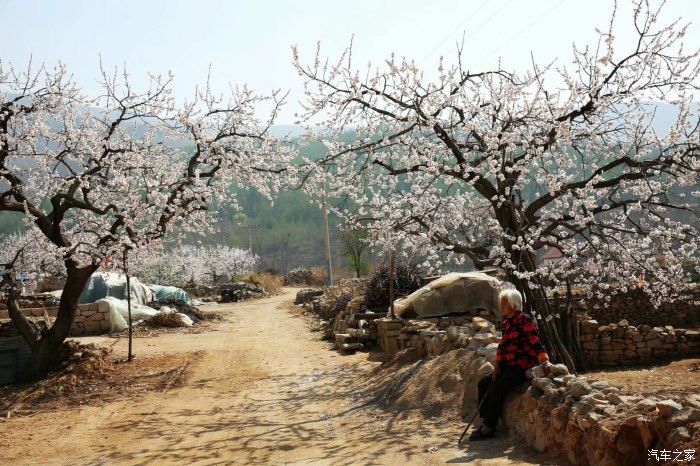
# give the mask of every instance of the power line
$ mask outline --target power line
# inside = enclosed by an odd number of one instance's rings
[[[488,53],[489,54],[484,55],[482,59],[477,62],[474,66],[478,66],[489,57],[496,53],[515,39],[531,28],[545,17],[555,10],[562,4],[563,4],[564,0],[560,0],[558,3],[537,18],[527,26],[514,35],[512,36],[499,46]]]
[[[440,47],[449,39],[459,30],[477,13],[487,4],[489,0],[485,0],[477,9],[467,16],[467,18],[463,21],[451,32],[438,43],[426,56],[421,59],[419,63],[422,63],[428,58]]]

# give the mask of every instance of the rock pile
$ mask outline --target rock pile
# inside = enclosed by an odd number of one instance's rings
[[[286,286],[296,286],[311,285],[315,280],[314,273],[312,270],[301,267],[290,270],[287,274],[284,275],[283,284]]]
[[[320,288],[303,289],[298,292],[294,303],[303,306],[304,310],[309,313],[314,314],[329,325],[335,318],[337,314],[345,310],[348,304],[354,296],[360,295],[364,285],[364,281],[357,279],[352,279],[348,280],[343,280],[331,286]]]
[[[246,282],[237,282],[229,285],[224,285],[220,287],[220,301],[224,303],[231,302],[236,302],[251,299],[269,297],[270,293],[265,290],[260,286]]]
[[[310,303],[316,298],[324,294],[324,290],[317,288],[311,288],[309,289],[303,289],[297,292],[295,299],[294,304],[299,305]]]
[[[78,374],[82,375],[103,373],[104,371],[109,369],[109,365],[105,360],[110,351],[109,349],[91,344],[80,344],[75,341],[68,340],[64,344],[59,352],[58,357],[62,362],[60,371],[64,374]]]
[[[601,325],[595,320],[585,320],[579,323],[580,339],[588,364],[593,367],[627,365],[645,362],[654,359],[660,359],[700,353],[700,330],[676,329],[670,326],[660,327],[652,327],[648,325],[631,326],[627,321],[623,320],[616,324]]]
[[[377,341],[377,325],[375,321],[383,316],[383,314],[368,312],[365,302],[363,297],[356,297],[351,300],[343,311],[337,314],[331,326],[327,326],[332,333],[336,348],[342,351],[353,351],[363,349],[369,344]]]
[[[450,317],[413,320],[406,320],[385,318],[377,321],[379,342],[380,346],[386,353],[391,354],[401,350],[412,348],[426,351],[428,355],[432,357],[459,348],[479,349],[483,346],[499,342],[501,333],[496,330],[496,325],[484,318],[471,316],[451,316]]]

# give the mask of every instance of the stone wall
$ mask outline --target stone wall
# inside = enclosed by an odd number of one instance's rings
[[[53,306],[51,307],[26,307],[20,308],[24,316],[29,317],[44,317],[45,314],[51,317],[56,317],[58,310],[58,306]],[[0,319],[9,319],[9,315],[8,310],[4,309],[0,311]]]
[[[620,389],[603,380],[569,374],[566,366],[558,363],[547,377],[539,366],[527,372],[529,381],[510,393],[506,399],[503,411],[504,424],[509,431],[524,439],[528,445],[553,457],[563,457],[574,465],[622,465],[645,464],[648,449],[681,449],[692,440],[700,420],[700,395],[691,393],[669,399],[622,394]],[[419,348],[423,357],[438,357],[450,351],[460,351],[470,356],[458,359],[468,362],[458,367],[463,383],[462,419],[469,419],[476,408],[476,384],[481,377],[488,376],[493,369],[499,333],[491,323],[475,317],[467,325],[440,330],[421,330],[412,337],[411,351]],[[399,333],[410,327],[403,326]]]
[[[647,464],[648,449],[682,450],[692,439],[700,419],[700,395],[690,394],[673,399],[621,395],[620,390],[605,381],[589,379],[566,374],[565,366],[557,365],[559,370],[548,377],[534,377],[529,388],[525,383],[519,391],[513,392],[506,398],[503,411],[504,421],[509,430],[523,438],[531,447],[554,456],[563,456],[574,465],[624,465]]]
[[[109,332],[110,327],[109,312],[109,303],[104,302],[88,304],[79,305],[77,310],[75,319],[71,331],[71,336],[99,335]]]
[[[697,437],[700,418],[700,395],[691,393],[669,399],[622,394],[620,389],[604,381],[570,374],[564,365],[558,364],[547,377],[538,366],[527,374],[531,380],[509,394],[504,405],[503,417],[506,429],[524,439],[531,447],[555,457],[563,457],[575,465],[612,465],[645,464],[648,449],[681,450]],[[453,389],[463,389],[463,419],[469,419],[476,408],[476,382],[493,370],[500,333],[492,322],[482,318],[470,316],[440,319],[406,320],[374,317],[364,328],[363,320],[370,318],[360,298],[356,298],[334,321],[347,333],[342,334],[341,342],[365,328],[372,328],[380,347],[387,353],[416,351],[419,357],[438,357],[452,351],[464,352],[466,363],[459,366],[464,386]],[[581,341],[591,365],[614,365],[633,364],[658,359],[700,353],[700,331],[644,324],[634,327],[625,321],[602,325],[593,320],[584,320],[580,327]]]
[[[587,364],[592,367],[627,365],[648,363],[652,361],[700,354],[700,330],[674,328],[670,326],[660,327],[652,327],[648,325],[632,326],[625,319],[616,324],[610,324],[602,325],[595,320],[585,320],[580,323],[580,339]]]
[[[404,320],[384,318],[377,321],[379,342],[382,350],[388,354],[392,354],[398,351],[412,348],[426,351],[428,355],[435,356],[454,349],[469,347],[472,340],[482,342],[486,344],[497,343],[500,338],[500,334],[493,323],[481,317],[465,316],[456,316],[441,318]]]
[[[100,303],[88,304],[79,305],[76,311],[76,316],[70,334],[72,336],[78,336],[97,335],[108,333],[111,327],[109,317],[109,304],[105,302]],[[22,311],[30,320],[41,323],[44,321],[44,312],[46,311],[52,321],[55,317],[57,312],[57,308],[29,308]],[[5,321],[0,323],[0,338],[7,337],[13,337],[19,335],[17,330],[11,321]]]
[[[612,293],[607,308],[602,300],[597,298],[588,298],[582,295],[574,296],[574,303],[579,313],[585,313],[591,318],[603,324],[615,323],[624,320],[640,325],[644,324],[652,326],[664,326],[669,325],[680,328],[690,328],[700,326],[700,305],[695,302],[700,302],[700,290],[695,290],[690,298],[671,303],[663,303],[655,308],[646,294],[640,290],[636,289],[623,293]]]

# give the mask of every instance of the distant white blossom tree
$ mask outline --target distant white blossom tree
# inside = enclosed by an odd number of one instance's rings
[[[108,256],[114,264],[123,264],[129,252],[155,245],[169,232],[181,236],[209,231],[212,219],[207,207],[225,201],[236,206],[236,201],[229,196],[231,185],[257,188],[265,194],[280,184],[279,177],[270,175],[280,173],[287,162],[287,150],[267,133],[281,103],[276,93],[269,97],[259,97],[246,87],[234,88],[227,94],[216,94],[207,86],[196,91],[192,99],[178,106],[172,96],[172,76],[153,76],[144,90],[134,88],[126,71],[102,72],[100,84],[102,93],[93,99],[76,87],[65,65],[19,72],[6,63],[0,62],[0,211],[20,212],[52,244],[61,251],[67,277],[56,320],[52,327],[40,333],[30,327],[14,301],[8,303],[10,316],[32,348],[33,357],[27,367],[26,377],[42,376],[50,366],[52,357],[69,333],[80,294],[90,276]],[[264,100],[271,101],[273,109],[269,121],[260,121],[255,115],[255,108]]]
[[[501,67],[486,72],[467,69],[462,48],[453,66],[441,59],[435,80],[428,79],[414,61],[390,57],[382,67],[355,68],[351,47],[334,63],[322,59],[318,51],[314,62],[305,66],[294,48],[294,59],[299,74],[305,78],[306,102],[302,118],[329,130],[328,155],[319,161],[309,161],[309,191],[324,185],[356,210],[343,212],[355,221],[361,221],[391,247],[399,240],[406,248],[420,250],[439,267],[438,252],[447,251],[453,260],[470,259],[476,267],[499,265],[522,292],[540,322],[550,352],[573,368],[571,333],[576,317],[553,308],[546,287],[575,280],[586,285],[613,281],[623,287],[636,285],[644,274],[643,287],[658,299],[673,299],[683,282],[682,260],[697,260],[700,150],[697,96],[700,69],[697,50],[687,50],[683,41],[687,28],[678,21],[659,25],[659,10],[640,0],[631,15],[637,35],[631,50],[620,50],[614,39],[616,12],[596,43],[583,48],[573,46],[573,55],[566,63],[534,64],[528,72],[514,74]],[[678,114],[668,131],[656,131],[653,124],[656,102],[673,105]],[[537,253],[550,247],[562,251],[564,258],[555,266],[541,267]],[[341,135],[350,130],[359,137],[355,141]]]
[[[151,283],[180,286],[218,283],[221,279],[230,280],[239,275],[251,272],[259,262],[259,258],[250,251],[225,245],[201,246],[183,245],[166,251],[143,251],[132,263],[131,271],[141,279]]]

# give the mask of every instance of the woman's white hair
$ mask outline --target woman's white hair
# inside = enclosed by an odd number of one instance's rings
[[[508,288],[500,291],[499,296],[499,303],[504,299],[512,306],[517,310],[522,310],[523,304],[522,295],[517,289],[513,288]]]

